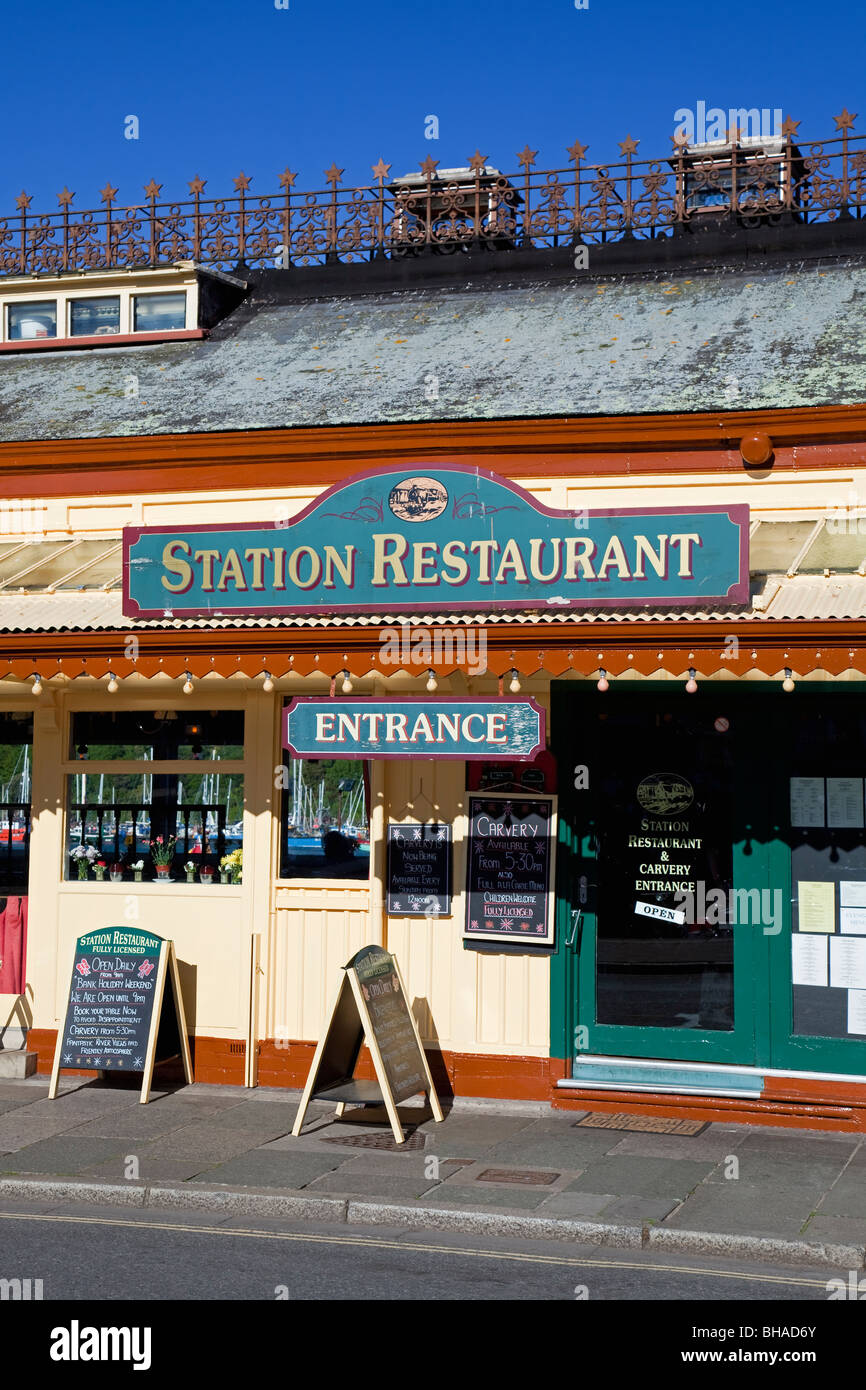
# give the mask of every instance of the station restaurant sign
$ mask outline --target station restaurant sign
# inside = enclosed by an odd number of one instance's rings
[[[250,523],[124,528],[124,613],[130,618],[265,616],[292,614],[455,612],[489,609],[588,609],[746,602],[748,595],[748,505],[616,510],[557,510],[544,506],[523,489],[489,470],[457,464],[435,464],[374,469],[328,489],[293,518]]]
[[[545,711],[533,698],[505,700],[494,696],[434,699],[406,696],[379,698],[365,696],[358,698],[301,697],[294,698],[283,713],[283,745],[295,758],[322,759],[352,759],[420,757],[486,761],[505,755],[515,761],[531,760],[545,745]]]

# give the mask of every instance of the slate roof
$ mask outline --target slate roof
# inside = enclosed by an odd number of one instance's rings
[[[866,269],[855,256],[770,267],[759,265],[668,275],[550,278],[461,288],[459,269],[446,285],[282,303],[250,298],[202,341],[43,353],[5,354],[0,359],[0,440],[10,441],[396,422],[632,414],[791,407],[866,402]]]

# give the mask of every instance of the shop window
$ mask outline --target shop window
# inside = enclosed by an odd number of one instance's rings
[[[163,332],[186,328],[186,292],[181,292],[134,295],[133,300],[133,326],[135,332]]]
[[[221,769],[221,764],[243,758],[243,711],[154,711],[81,712],[72,715],[70,756],[81,768],[67,777],[67,839],[64,877],[68,880],[118,877],[123,881],[153,881],[158,877],[155,853],[162,845],[171,880],[201,882],[203,869],[219,881],[221,869],[237,878],[222,862],[232,855],[235,869],[242,866],[244,785],[242,773]],[[202,763],[202,772],[165,771],[165,764],[182,760]],[[129,764],[128,770],[109,770],[107,766],[120,760]]]
[[[2,899],[11,894],[26,894],[28,881],[31,799],[31,781],[33,726],[32,715],[21,712],[0,714],[0,913],[5,905]]]
[[[56,300],[44,302],[29,302],[9,305],[7,311],[8,339],[13,340],[32,340],[57,337],[57,309]]]
[[[280,834],[280,877],[285,878],[325,878],[368,879],[370,857],[367,764],[353,760],[298,760],[286,758],[281,801]]]
[[[232,710],[210,711],[184,709],[160,711],[77,712],[71,720],[70,758],[78,760],[190,760],[214,761],[243,759],[244,716],[242,711]]]
[[[74,299],[70,303],[70,336],[105,335],[117,334],[120,330],[120,296],[106,296]]]

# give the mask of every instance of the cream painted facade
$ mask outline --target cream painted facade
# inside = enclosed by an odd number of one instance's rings
[[[212,675],[196,681],[193,695],[183,696],[177,679],[129,677],[110,695],[104,679],[56,677],[45,681],[41,696],[10,678],[0,691],[2,709],[34,709],[33,800],[26,1008],[35,1029],[57,1029],[65,1005],[74,941],[81,933],[127,922],[173,938],[179,960],[188,1018],[196,1035],[247,1044],[247,1084],[256,1084],[255,1043],[272,1038],[278,1047],[319,1037],[342,966],[363,944],[382,943],[397,955],[423,1037],[447,1052],[545,1058],[550,1046],[549,961],[546,956],[492,954],[464,949],[462,937],[466,799],[463,763],[411,760],[371,763],[371,881],[280,879],[277,769],[281,763],[280,718],[284,696],[328,693],[328,676],[284,677],[266,694],[260,680]],[[77,710],[229,708],[244,709],[246,750],[242,762],[220,763],[220,771],[244,776],[244,872],[241,886],[64,882],[66,779],[82,766],[69,757],[71,715]],[[538,500],[554,508],[661,507],[749,502],[754,520],[795,521],[831,516],[865,494],[866,470],[853,468],[789,473],[759,481],[742,474],[655,475],[649,483],[622,476],[547,480],[514,478]],[[0,541],[118,538],[121,526],[276,520],[293,516],[317,495],[317,488],[52,499],[20,504],[7,500],[0,509]],[[449,919],[387,918],[383,904],[385,822],[421,822],[433,818],[454,824],[453,911]],[[422,690],[418,675],[399,674],[367,676],[355,684],[355,694]],[[496,693],[496,678],[455,676],[439,682],[440,693]],[[549,705],[549,677],[541,670],[521,683],[523,692]],[[147,764],[147,772],[200,773],[201,763]],[[142,770],[135,763],[87,763],[87,773]]]

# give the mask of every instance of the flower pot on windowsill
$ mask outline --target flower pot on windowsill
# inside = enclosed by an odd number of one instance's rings
[[[170,865],[156,865],[156,876],[158,881],[168,881],[170,876],[169,869],[170,871]]]
[[[110,867],[109,874],[110,881],[114,883],[118,883],[123,881],[123,869],[122,865],[115,864]]]
[[[225,884],[230,882],[230,872],[224,869],[220,869],[220,881]]]
[[[241,885],[242,875],[240,870],[233,870],[231,874],[231,878],[230,880],[233,885]]]
[[[213,882],[213,869],[202,869],[200,872],[200,882],[206,886],[210,886]]]
[[[195,882],[195,870],[186,870],[186,879],[187,883],[192,884]]]
[[[142,870],[138,869],[134,869],[134,882],[142,882]]]
[[[94,865],[94,873],[95,877],[98,882],[103,882],[105,873],[105,865]]]

